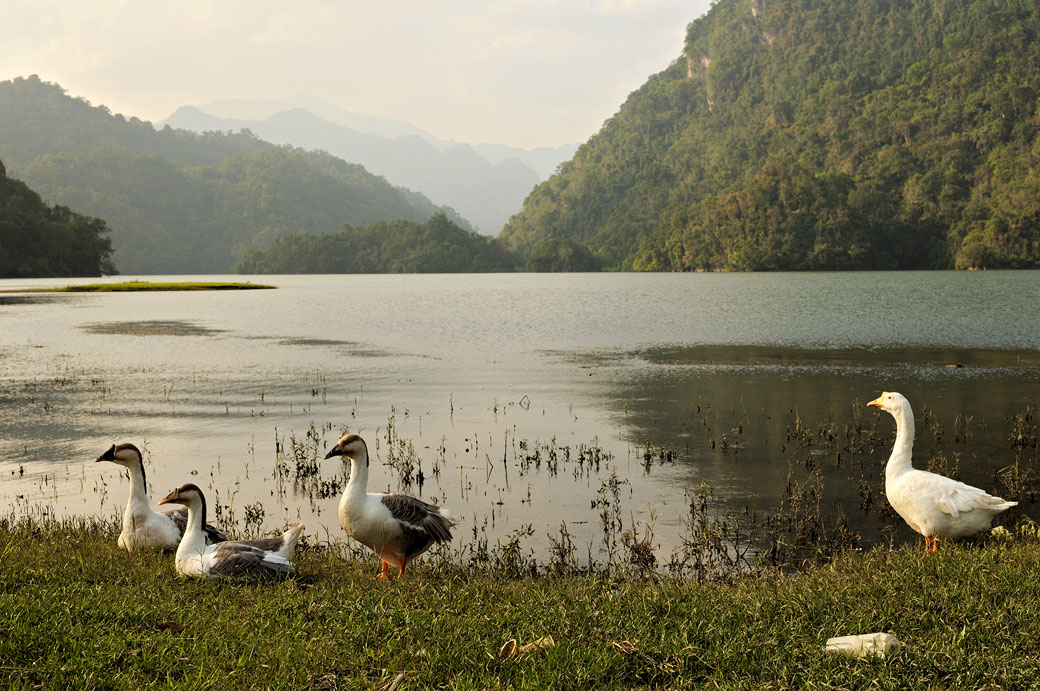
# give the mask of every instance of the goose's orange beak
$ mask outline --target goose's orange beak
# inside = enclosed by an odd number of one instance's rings
[[[867,405],[869,407],[883,408],[883,399],[887,392],[883,392],[879,397],[874,400],[869,402]]]
[[[157,503],[161,505],[169,503],[174,502],[179,498],[179,494],[176,489]]]

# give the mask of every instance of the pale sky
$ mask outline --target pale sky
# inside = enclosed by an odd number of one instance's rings
[[[686,26],[709,10],[711,0],[176,0],[1,0],[0,5],[0,81],[37,74],[43,80],[60,84],[68,93],[119,113],[157,123],[182,105],[199,105],[223,99],[271,100],[304,96],[321,99],[348,110],[405,121],[442,139],[507,144],[529,148],[582,142],[597,131],[631,92],[682,54]]]

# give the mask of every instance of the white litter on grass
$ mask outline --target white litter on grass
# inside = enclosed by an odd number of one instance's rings
[[[844,653],[856,657],[864,657],[872,655],[884,657],[886,653],[899,649],[904,644],[893,635],[888,633],[871,633],[867,634],[833,637],[828,639],[824,648],[826,652]]]

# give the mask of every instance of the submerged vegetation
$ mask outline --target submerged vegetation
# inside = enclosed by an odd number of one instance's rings
[[[830,415],[812,426],[796,415],[785,425],[781,453],[789,455],[786,481],[775,502],[738,506],[721,501],[709,483],[686,490],[677,533],[663,550],[653,514],[638,519],[630,507],[632,477],[621,476],[615,457],[596,441],[576,446],[506,436],[501,460],[485,456],[487,477],[513,474],[518,482],[540,474],[545,482],[569,481],[596,488],[587,515],[598,528],[579,539],[565,517],[545,536],[547,548],[535,550],[536,529],[527,523],[507,534],[489,535],[488,517],[472,523],[469,536],[437,549],[436,561],[476,573],[506,573],[514,577],[563,576],[597,574],[605,577],[726,583],[775,571],[796,571],[866,547],[902,543],[911,533],[884,498],[883,466],[892,444],[892,429],[882,430],[880,417],[858,406],[852,419],[842,423]],[[1003,422],[1009,431],[1003,444],[1012,462],[994,473],[991,483],[996,493],[1020,505],[996,518],[1001,529],[1017,534],[1034,535],[1037,524],[1028,516],[1037,506],[1037,482],[1040,477],[1040,425],[1031,407]],[[319,428],[313,423],[303,436],[276,437],[273,475],[279,497],[294,496],[311,502],[339,496],[346,484],[345,470],[336,464],[321,465],[329,439],[339,436],[330,423]],[[388,467],[394,491],[415,492],[431,479],[442,481],[447,466],[443,444],[425,465],[412,440],[401,438],[393,413],[379,436],[372,440],[373,457]],[[927,408],[921,409],[918,466],[959,479],[961,454],[979,430],[989,427],[987,420],[957,417],[951,430]],[[687,437],[709,446],[713,452],[738,462],[750,419],[729,420],[706,406],[686,413]],[[649,475],[676,463],[681,450],[647,441],[635,453],[642,474]],[[543,490],[528,483],[525,504]],[[498,485],[488,482],[485,494]],[[919,546],[916,535],[909,544]]]
[[[796,571],[850,551],[920,542],[884,498],[884,467],[896,431],[888,419],[856,402],[848,416],[825,409],[808,418],[793,408],[783,413],[770,403],[750,412],[743,399],[726,407],[697,398],[667,416],[659,411],[651,421],[628,420],[631,438],[605,441],[527,437],[517,423],[546,412],[532,410],[529,397],[485,409],[495,425],[476,435],[468,425],[460,435],[438,425],[436,412],[428,409],[416,415],[393,404],[383,422],[359,413],[356,395],[345,427],[312,416],[334,396],[322,372],[309,372],[304,383],[306,400],[286,404],[261,390],[237,401],[226,392],[198,388],[201,382],[163,381],[161,394],[135,389],[137,406],[183,409],[195,397],[214,414],[254,420],[261,430],[277,414],[273,445],[250,441],[244,463],[245,481],[216,463],[186,465],[193,475],[209,476],[218,521],[254,536],[282,529],[286,520],[306,522],[309,535],[339,535],[334,507],[346,484],[346,466],[324,458],[330,443],[347,431],[360,432],[368,440],[375,470],[373,489],[405,492],[448,507],[461,519],[454,542],[441,547],[433,558],[474,573],[506,572],[518,576],[599,574],[607,577],[725,583],[775,570]],[[915,466],[970,482],[1020,505],[999,516],[996,523],[1014,532],[1037,515],[1040,474],[1040,422],[1031,406],[990,416],[940,416],[923,404],[919,410]],[[39,451],[23,446],[24,462],[9,464],[13,515],[36,518],[84,512],[81,502],[61,505],[59,497],[83,494],[89,478],[74,458],[61,477],[51,463],[33,471]],[[67,363],[54,379],[30,379],[8,390],[12,400],[46,418],[89,399],[92,415],[121,410],[122,384],[68,369]],[[88,331],[124,335],[206,336],[220,331],[187,321],[89,323]],[[763,476],[735,493],[731,484],[722,498],[711,483],[727,474],[751,472]],[[123,506],[102,478],[93,485],[103,513]],[[454,421],[456,402],[450,398],[442,422]],[[299,414],[312,419],[307,429],[298,428]],[[446,434],[423,434],[424,425]]]

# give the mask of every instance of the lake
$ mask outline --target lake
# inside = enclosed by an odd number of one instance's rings
[[[0,293],[0,506],[16,515],[116,515],[126,502],[127,482],[116,465],[93,462],[112,443],[130,441],[143,448],[153,502],[182,482],[195,481],[221,509],[220,518],[250,532],[270,532],[302,519],[312,540],[347,540],[336,520],[336,503],[305,471],[346,428],[367,438],[374,457],[369,488],[401,490],[447,505],[460,520],[453,547],[464,555],[512,538],[541,560],[564,525],[579,553],[594,560],[608,557],[606,524],[647,533],[663,560],[688,531],[690,498],[706,482],[717,497],[716,511],[767,510],[792,501],[792,487],[809,491],[825,521],[848,520],[866,545],[914,539],[908,528],[886,515],[880,481],[895,429],[890,417],[863,406],[886,389],[907,395],[919,420],[915,465],[936,467],[1000,495],[1018,491],[1024,513],[1035,512],[1036,447],[1027,442],[1040,383],[1040,271],[1021,272],[893,272],[889,273],[388,275],[141,277],[145,280],[246,280],[278,286],[276,290],[154,293]],[[98,281],[50,279],[0,281],[0,291]],[[319,481],[344,482],[346,470],[337,459],[319,462]],[[1025,429],[1026,443],[1008,441]]]

